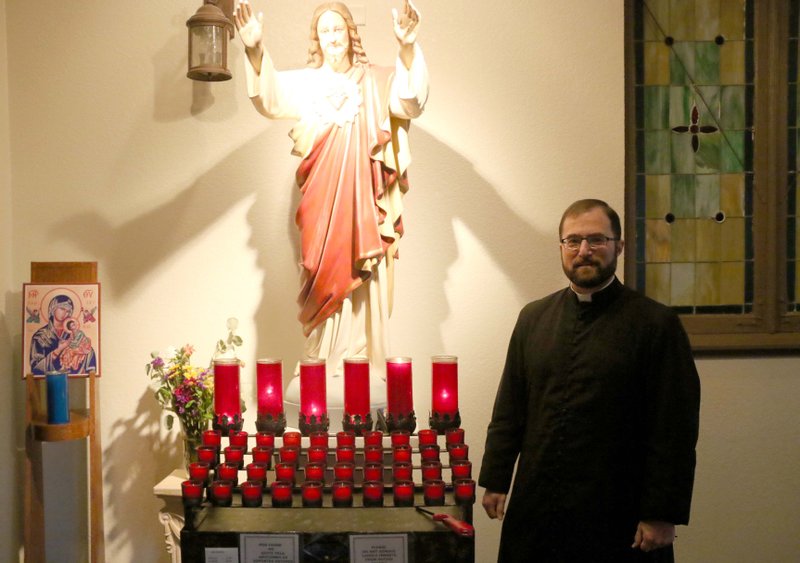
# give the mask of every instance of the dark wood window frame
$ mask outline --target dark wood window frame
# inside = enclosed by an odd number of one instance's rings
[[[754,298],[752,313],[735,315],[698,314],[681,316],[694,350],[698,352],[767,352],[800,350],[800,314],[787,312],[787,273],[788,139],[788,80],[787,73],[790,0],[753,0],[754,14],[755,75],[754,92],[754,143],[753,164],[755,181],[753,202]],[[625,104],[626,108],[625,205],[625,239],[625,279],[630,286],[636,283],[636,245],[645,243],[636,239],[636,119],[634,53],[634,3],[643,0],[625,0]]]

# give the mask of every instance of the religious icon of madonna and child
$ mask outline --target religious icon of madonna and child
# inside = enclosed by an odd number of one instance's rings
[[[30,374],[40,377],[53,372],[65,373],[71,376],[86,376],[92,373],[99,374],[99,284],[24,284],[23,375]]]

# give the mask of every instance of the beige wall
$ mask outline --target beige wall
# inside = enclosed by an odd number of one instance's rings
[[[159,411],[149,391],[143,368],[151,350],[189,342],[197,345],[199,361],[205,362],[229,315],[242,320],[243,357],[252,369],[256,356],[281,355],[289,365],[299,358],[301,341],[295,315],[297,243],[291,215],[297,201],[287,123],[261,120],[246,98],[239,45],[232,49],[234,80],[218,84],[195,84],[185,78],[186,20],[201,3],[142,0],[135,5],[96,0],[0,3],[8,12],[0,36],[8,40],[7,52],[0,50],[0,65],[8,64],[10,126],[0,114],[0,162],[13,164],[13,182],[0,173],[0,202],[14,201],[10,236],[0,237],[3,278],[5,327],[0,326],[0,352],[19,342],[20,290],[33,260],[98,260],[104,295],[102,415],[107,560],[116,562],[166,560],[151,487],[181,461],[175,438],[159,426]],[[593,195],[623,207],[623,12],[620,0],[506,1],[493,9],[476,0],[455,3],[417,0],[424,17],[421,39],[434,81],[428,110],[412,129],[412,165],[392,331],[392,351],[415,357],[415,402],[423,414],[430,402],[428,356],[444,352],[459,355],[462,375],[461,409],[473,458],[479,461],[492,400],[512,324],[523,303],[563,286],[554,234],[561,210],[576,198]],[[693,526],[680,532],[678,553],[683,561],[788,561],[798,553],[798,435],[798,358],[700,360],[704,391],[702,432]],[[316,2],[252,1],[257,9],[267,9],[268,42],[279,68],[303,64],[307,17]],[[391,61],[395,50],[388,13],[399,1],[364,1],[363,41],[373,62]],[[478,561],[490,561],[496,551],[500,527],[477,512]],[[0,545],[20,545],[20,517],[3,529]],[[247,424],[253,426],[252,381],[246,376]],[[0,228],[8,236],[8,206],[1,205]],[[0,113],[6,107],[0,75]]]

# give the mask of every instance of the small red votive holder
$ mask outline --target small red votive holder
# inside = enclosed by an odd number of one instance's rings
[[[440,461],[424,461],[421,465],[421,470],[423,482],[427,481],[436,480],[442,480],[442,465]]]
[[[412,480],[413,470],[413,465],[409,462],[395,462],[392,467],[393,480],[396,484],[399,480],[399,482]]]
[[[363,505],[366,507],[382,507],[384,503],[384,485],[382,481],[365,481],[362,485],[362,489]]]
[[[296,467],[294,463],[286,462],[280,462],[275,464],[275,468],[276,480],[286,482],[293,484],[295,481],[295,477]]]
[[[243,467],[244,451],[242,447],[238,446],[228,446],[224,448],[225,461],[228,463],[233,463],[237,464],[239,468]]]
[[[383,482],[383,473],[384,469],[382,463],[365,463],[363,470],[364,474],[364,481],[374,481]]]
[[[327,460],[327,447],[321,446],[311,446],[306,450],[308,462],[314,462],[325,463]]]
[[[448,447],[454,444],[464,444],[465,438],[465,432],[463,428],[454,428],[446,430],[445,434],[447,447]]]
[[[285,481],[274,481],[271,485],[272,506],[276,508],[287,508],[292,506],[293,494],[292,496],[293,488],[293,483]]]
[[[336,462],[354,462],[355,458],[355,448],[352,446],[341,446],[336,448]]]
[[[299,455],[300,449],[296,446],[284,446],[279,449],[279,458],[280,462],[297,464],[299,460]]]
[[[264,483],[259,480],[248,480],[241,484],[241,490],[242,506],[247,507],[258,507],[262,506],[263,500],[263,491]]]
[[[430,429],[422,429],[418,431],[418,442],[419,446],[428,445],[433,445],[437,444],[437,440],[438,434],[436,430]]]
[[[221,445],[221,432],[217,430],[205,430],[202,434],[202,445],[215,447],[219,449]]]
[[[253,462],[260,463],[264,463],[269,470],[272,466],[272,460],[274,451],[272,447],[262,446],[255,446],[252,450],[252,458]]]
[[[310,433],[309,438],[310,442],[310,446],[322,446],[327,449],[329,445],[329,437],[327,431],[315,431]]]
[[[198,461],[190,463],[188,468],[188,472],[190,480],[199,481],[205,485],[207,485],[210,481],[210,463]]]
[[[299,448],[301,445],[301,440],[302,436],[300,432],[292,431],[288,431],[283,433],[283,446],[295,446]]]
[[[460,479],[472,479],[472,463],[468,460],[457,460],[450,463],[452,480],[454,482]]]
[[[262,432],[257,432],[255,440],[257,446],[264,447],[274,448],[275,440],[275,435],[273,432],[261,431]]]
[[[352,482],[354,479],[354,464],[350,462],[337,462],[334,466],[334,479],[337,481],[348,481]]]
[[[475,504],[475,481],[471,479],[458,479],[453,483],[454,499],[456,504],[462,506]]]
[[[414,505],[414,482],[409,480],[407,481],[398,481],[393,484],[393,494],[394,506],[399,507],[408,507]]]
[[[242,430],[230,432],[229,437],[229,445],[234,446],[241,447],[246,454],[248,447],[248,440],[249,436],[248,432]]]
[[[406,430],[395,430],[391,432],[390,437],[392,447],[403,445],[410,445],[410,432]]]
[[[468,459],[468,454],[469,448],[467,444],[452,444],[448,449],[450,462],[457,461],[462,461]]]
[[[312,462],[305,465],[304,469],[305,481],[313,482],[315,481],[324,482],[325,472],[325,464],[317,462]]]
[[[346,481],[342,480],[333,482],[331,489],[332,494],[333,506],[339,508],[352,507],[353,503],[353,483],[350,481]]]
[[[441,506],[445,504],[445,483],[441,480],[428,480],[423,483],[424,502],[426,506]]]
[[[218,453],[219,449],[214,446],[200,446],[196,448],[196,452],[198,457],[198,461],[204,462],[208,463],[211,468],[215,468],[218,463]]]
[[[412,457],[412,449],[410,445],[404,445],[398,445],[393,448],[393,462],[410,462]]]
[[[267,465],[263,463],[253,462],[246,466],[247,479],[250,481],[259,481],[266,485],[267,481]]]
[[[182,497],[183,505],[187,507],[196,507],[201,505],[202,503],[204,487],[204,483],[198,480],[191,479],[185,480],[181,483]]]
[[[214,480],[209,487],[209,495],[211,502],[214,506],[225,507],[231,506],[232,502],[233,482],[222,480]]]
[[[364,457],[365,463],[379,463],[383,461],[383,449],[382,445],[368,445],[364,447]]]
[[[336,435],[337,448],[345,446],[355,447],[355,433],[351,431],[339,431]]]
[[[218,465],[216,469],[216,476],[217,480],[226,481],[230,482],[235,487],[238,483],[238,474],[239,468],[238,464],[230,462],[225,462]]]
[[[308,508],[320,508],[323,504],[322,493],[323,495],[323,482],[314,480],[316,481],[305,481],[302,485],[301,491],[302,497],[302,506]]]
[[[420,456],[422,461],[440,461],[440,447],[436,444],[429,444],[427,445],[421,445],[419,448]]]
[[[379,430],[372,430],[364,432],[364,442],[365,446],[375,445],[382,446],[383,444],[383,432]]]

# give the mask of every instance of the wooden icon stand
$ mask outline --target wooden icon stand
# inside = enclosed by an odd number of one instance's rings
[[[47,415],[42,408],[40,388],[43,378],[36,379],[30,374],[26,375],[26,402],[24,523],[25,562],[45,562],[45,532],[42,455],[42,442],[55,442],[88,438],[89,478],[89,537],[90,562],[95,563],[104,563],[103,485],[100,423],[99,379],[93,372],[89,377],[88,409],[70,410],[70,422],[56,425],[47,423]],[[31,267],[31,283],[97,283],[97,264],[93,262],[32,262]]]

